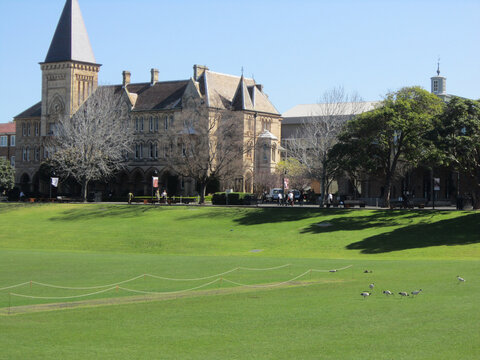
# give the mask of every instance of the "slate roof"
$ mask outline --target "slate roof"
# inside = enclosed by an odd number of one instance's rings
[[[136,111],[161,110],[168,109],[180,108],[182,104],[181,100],[189,80],[181,80],[177,81],[158,82],[151,86],[150,83],[144,83],[130,84],[126,86],[129,94],[137,94],[133,110]],[[122,89],[122,86],[118,84],[118,88]]]
[[[45,59],[45,63],[67,61],[77,61],[96,64],[96,62],[83,19],[78,2],[78,0],[67,0],[60,18],[51,43],[49,50]]]
[[[41,117],[41,105],[42,105],[41,101],[37,103],[24,111],[15,117],[16,118],[34,118]]]
[[[0,134],[15,134],[16,132],[16,125],[14,122],[10,122],[8,123],[0,123]]]
[[[207,105],[211,107],[226,109],[233,107],[234,110],[248,110],[280,115],[277,110],[264,93],[260,90],[261,86],[255,83],[255,80],[247,78],[232,75],[224,74],[206,70],[199,80],[200,83],[204,85],[199,87],[203,92],[202,94],[206,96]]]

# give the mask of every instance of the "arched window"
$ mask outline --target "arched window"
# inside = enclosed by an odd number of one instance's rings
[[[159,118],[157,117],[155,117],[155,132],[158,132],[159,128]]]
[[[157,143],[152,143],[154,142],[150,143],[150,158],[155,159],[158,157],[158,150]]]
[[[152,132],[154,131],[154,120],[152,116],[151,116],[149,120],[149,131]]]

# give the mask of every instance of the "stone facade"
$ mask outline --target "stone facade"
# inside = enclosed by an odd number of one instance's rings
[[[131,191],[136,195],[149,195],[152,190],[151,182],[154,174],[159,177],[160,187],[166,188],[170,195],[195,195],[198,187],[192,179],[179,177],[167,158],[166,140],[169,135],[169,128],[183,123],[190,107],[200,106],[206,109],[206,117],[222,111],[225,116],[234,117],[242,130],[244,143],[253,141],[258,145],[251,151],[247,151],[240,160],[242,173],[234,174],[234,180],[221,186],[249,192],[253,191],[255,172],[273,172],[280,156],[278,143],[281,135],[281,116],[263,92],[263,86],[248,78],[213,72],[205,66],[195,65],[191,79],[160,82],[158,69],[151,69],[151,83],[132,83],[130,71],[123,71],[121,84],[113,86],[115,92],[124,98],[129,108],[131,125],[134,130],[134,146],[128,156],[126,168],[108,183],[92,183],[89,190],[122,196]],[[95,62],[84,26],[77,0],[67,0],[45,61],[40,64],[42,75],[42,100],[15,117],[17,137],[16,164],[16,183],[23,191],[46,195],[49,191],[49,178],[39,173],[40,164],[50,157],[52,149],[45,146],[47,138],[55,135],[55,125],[60,118],[70,118],[88,97],[97,89],[100,65]],[[80,188],[75,184],[62,184],[58,192],[73,195],[78,194]],[[274,136],[267,140],[259,136],[266,129]],[[262,156],[268,147],[268,157]],[[71,43],[64,42],[66,37]],[[75,18],[74,24],[68,25]]]

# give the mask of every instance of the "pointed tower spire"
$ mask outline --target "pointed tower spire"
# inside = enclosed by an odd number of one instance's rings
[[[438,58],[438,62],[437,65],[438,63],[437,72],[437,76],[440,76],[440,58]]]
[[[45,59],[45,63],[59,62],[64,61],[76,61],[95,64],[96,62],[86,29],[78,2],[78,0],[67,0],[59,21],[48,52]]]

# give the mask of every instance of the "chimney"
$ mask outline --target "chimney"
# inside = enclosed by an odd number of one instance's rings
[[[150,85],[152,86],[159,81],[158,80],[159,70],[157,69],[152,68],[151,71],[151,81]]]
[[[130,84],[131,73],[128,71],[123,71],[122,76],[123,74],[123,80],[122,87],[124,88],[129,84]]]
[[[197,80],[203,75],[205,71],[209,70],[208,66],[200,65],[195,64],[193,67],[194,71],[194,75],[193,77],[195,81],[199,81]]]

